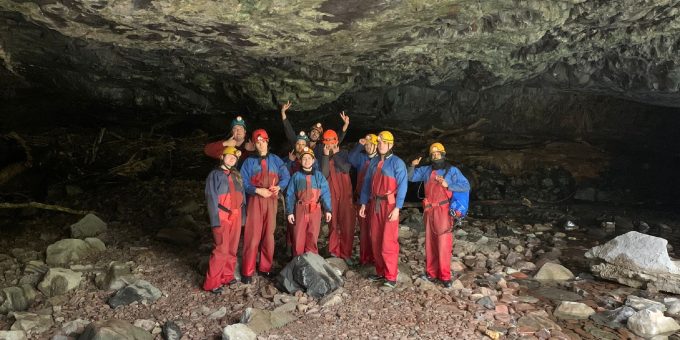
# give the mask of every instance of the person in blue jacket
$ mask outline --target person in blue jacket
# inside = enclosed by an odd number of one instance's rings
[[[367,134],[364,138],[360,139],[353,149],[348,153],[348,159],[352,166],[356,170],[357,176],[356,186],[354,192],[354,199],[356,212],[360,209],[359,197],[370,162],[377,154],[378,137],[374,134]],[[364,217],[359,216],[358,218],[360,235],[359,240],[360,245],[359,258],[359,264],[374,264],[373,254],[371,246],[371,240],[369,219]]]
[[[262,276],[271,277],[271,271],[275,246],[274,235],[279,192],[288,185],[290,174],[282,159],[273,154],[269,153],[269,138],[267,133],[263,128],[253,131],[252,137],[257,153],[244,161],[241,169],[245,191],[247,195],[247,207],[242,264],[242,282],[250,283],[255,270],[255,266],[258,253],[260,253],[259,272]]]
[[[234,272],[237,259],[237,251],[240,238],[242,221],[242,209],[245,195],[241,176],[236,168],[237,161],[242,153],[233,146],[226,146],[222,153],[220,166],[210,172],[206,180],[205,195],[214,241],[214,245],[204,283],[203,289],[217,294],[222,292],[222,286],[235,283]]]
[[[361,206],[359,212],[360,217],[369,216],[373,251],[376,271],[376,275],[372,275],[367,278],[372,281],[384,280],[384,285],[391,288],[396,287],[398,275],[399,249],[398,235],[399,227],[399,213],[403,205],[407,190],[407,171],[405,163],[392,152],[394,138],[391,132],[383,131],[378,134],[378,155],[371,160],[362,189],[360,197]]]
[[[331,200],[328,182],[321,172],[312,168],[315,161],[313,150],[305,147],[300,154],[301,170],[293,174],[286,191],[286,201],[287,219],[289,223],[294,225],[293,232],[293,256],[301,255],[307,252],[318,254],[317,244],[323,207],[326,222],[330,222],[332,217]]]
[[[451,261],[453,241],[453,227],[457,219],[462,219],[468,211],[470,185],[460,170],[446,161],[445,156],[445,147],[440,143],[433,143],[429,149],[430,158],[433,164],[414,168],[421,162],[422,157],[413,160],[408,169],[408,177],[410,182],[425,182],[425,196],[423,200],[424,220],[426,234],[425,242],[426,272],[420,277],[431,282],[438,278],[446,288],[451,287]]]

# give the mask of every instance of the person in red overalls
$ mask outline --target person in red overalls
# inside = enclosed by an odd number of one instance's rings
[[[324,148],[321,164],[322,173],[328,180],[330,188],[332,207],[334,218],[330,221],[329,228],[329,236],[328,245],[331,256],[342,258],[349,265],[353,265],[352,258],[354,234],[356,223],[356,214],[352,201],[352,185],[350,175],[351,165],[348,160],[348,154],[346,150],[341,151],[339,147],[338,135],[335,131],[329,129],[324,132],[323,137]]]
[[[222,153],[220,166],[209,174],[206,181],[205,194],[214,240],[214,246],[209,263],[209,268],[206,274],[203,289],[218,294],[222,292],[222,286],[235,283],[234,274],[240,237],[242,221],[241,213],[244,200],[244,195],[242,179],[236,167],[240,152],[232,146],[227,146]]]
[[[357,211],[360,209],[359,197],[366,173],[371,160],[377,155],[377,136],[374,134],[367,134],[364,138],[360,139],[353,149],[349,152],[348,159],[357,172],[357,180],[354,195],[355,207]],[[364,217],[359,216],[358,220],[360,229],[360,246],[359,263],[363,265],[366,264],[373,264],[374,262],[371,244],[369,219]]]
[[[330,222],[332,217],[331,199],[327,180],[318,170],[314,170],[313,165],[315,161],[313,150],[305,146],[300,154],[301,170],[293,174],[286,191],[286,201],[287,219],[289,223],[294,225],[293,232],[293,256],[301,255],[307,252],[318,254],[317,244],[322,213],[321,208],[322,203],[326,222]]]
[[[420,162],[422,157],[413,160],[408,170],[408,177],[410,182],[425,182],[425,196],[423,200],[424,220],[426,235],[425,243],[426,271],[421,277],[426,280],[433,281],[438,278],[446,288],[451,287],[451,269],[450,265],[452,253],[454,219],[462,219],[467,212],[470,186],[468,181],[460,171],[445,160],[445,147],[440,143],[435,143],[430,146],[429,151],[432,164],[415,168]]]
[[[378,156],[372,159],[366,174],[360,197],[361,206],[359,212],[360,217],[368,217],[371,230],[372,247],[375,261],[376,275],[368,276],[371,281],[385,280],[384,285],[391,288],[396,287],[398,275],[399,250],[398,235],[399,212],[403,205],[407,189],[407,172],[405,163],[398,157],[392,153],[394,142],[394,136],[388,131],[383,131],[378,134]],[[368,204],[368,214],[366,208]]]
[[[215,159],[221,159],[223,149],[228,146],[232,146],[241,151],[240,161],[242,161],[248,157],[251,153],[255,151],[255,148],[252,142],[246,140],[246,126],[245,122],[241,116],[237,116],[231,123],[231,134],[229,138],[225,140],[221,140],[207,144],[204,148],[204,153],[208,156]]]
[[[242,265],[242,283],[250,283],[255,270],[257,255],[260,254],[259,271],[262,276],[270,277],[274,251],[274,233],[276,226],[277,200],[280,190],[288,185],[290,175],[282,159],[275,155],[270,153],[268,146],[269,138],[267,132],[261,128],[253,132],[252,139],[255,143],[257,154],[249,157],[244,162],[241,169],[243,177],[245,191],[248,196],[247,201],[247,215],[244,233],[244,241]]]

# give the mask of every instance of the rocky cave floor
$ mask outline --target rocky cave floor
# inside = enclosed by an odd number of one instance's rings
[[[422,231],[405,227],[400,231],[400,281],[396,290],[386,289],[365,279],[371,267],[350,267],[344,274],[345,283],[339,299],[325,305],[303,294],[288,295],[277,290],[273,282],[258,276],[252,285],[235,284],[218,296],[200,290],[206,260],[211,248],[210,234],[202,222],[204,211],[201,181],[177,180],[173,181],[153,181],[117,186],[91,193],[72,193],[63,199],[72,203],[113,208],[113,212],[100,216],[108,221],[108,230],[98,236],[106,245],[106,250],[71,265],[71,269],[82,272],[84,277],[78,288],[63,295],[49,298],[39,293],[29,312],[51,315],[53,326],[37,326],[28,332],[30,338],[48,338],[54,335],[73,335],[81,331],[87,322],[114,319],[124,320],[146,328],[160,338],[160,327],[167,321],[175,321],[186,339],[220,338],[223,327],[238,322],[246,307],[273,310],[284,305],[298,320],[258,336],[265,338],[446,338],[473,339],[505,335],[509,338],[565,338],[629,339],[637,337],[624,327],[615,330],[588,320],[562,320],[551,316],[559,300],[580,301],[599,311],[621,306],[629,294],[658,299],[665,295],[635,289],[595,279],[587,273],[582,257],[586,249],[603,241],[599,232],[592,234],[583,225],[580,230],[567,231],[546,221],[521,223],[511,218],[485,219],[469,218],[461,229],[456,230],[457,247],[454,251],[454,268],[461,275],[450,289],[417,279],[424,266]],[[14,285],[23,276],[26,261],[45,260],[44,251],[49,244],[69,236],[68,226],[81,217],[55,212],[27,209],[3,214],[2,225],[10,231],[1,239],[3,286]],[[95,276],[104,272],[111,261],[129,262],[134,274],[160,289],[162,297],[154,303],[137,303],[112,309],[106,302],[114,291],[100,290],[95,284]],[[578,274],[576,279],[552,284],[531,280],[531,275],[546,261],[561,262]],[[150,231],[163,227],[180,228],[188,232],[167,235],[161,241]],[[155,220],[152,212],[168,204],[172,207],[163,214],[168,224]],[[9,330],[14,321],[14,317],[1,315],[0,329]],[[278,243],[276,267],[281,268],[287,261]],[[419,217],[417,209],[409,209],[406,214],[408,220]],[[517,272],[506,275],[508,266],[516,268]],[[602,207],[587,206],[580,208],[596,210]]]
[[[307,339],[312,338],[340,338],[573,339],[638,339],[627,326],[558,318],[553,314],[560,301],[580,301],[599,313],[623,306],[630,295],[659,300],[674,295],[632,288],[593,277],[583,255],[589,248],[630,230],[650,228],[644,231],[665,238],[674,249],[680,249],[679,215],[672,213],[610,203],[561,201],[553,204],[527,200],[505,205],[491,199],[471,202],[473,213],[456,232],[452,267],[459,276],[450,289],[419,279],[425,264],[421,215],[417,208],[407,208],[402,213],[400,235],[400,275],[397,289],[388,289],[365,279],[372,267],[345,266],[337,261],[328,261],[343,270],[344,286],[332,299],[316,300],[301,292],[291,295],[278,290],[272,280],[256,276],[252,285],[234,284],[218,296],[200,290],[212,242],[207,224],[203,194],[205,166],[200,165],[205,134],[192,134],[181,140],[141,134],[136,138],[108,129],[98,158],[89,153],[98,130],[84,137],[53,130],[49,137],[78,147],[70,154],[55,150],[41,158],[55,169],[79,169],[80,180],[64,180],[48,187],[47,203],[95,212],[109,227],[97,236],[107,248],[63,267],[83,274],[79,287],[52,298],[38,291],[27,311],[40,321],[17,324],[12,314],[0,314],[0,331],[24,326],[30,339],[74,339],[88,323],[116,319],[135,324],[161,340],[161,329],[170,320],[180,327],[183,339],[220,339],[224,327],[238,322],[247,307],[291,313],[296,318],[292,323],[257,334],[259,338]],[[32,208],[19,209],[0,209],[0,289],[25,283],[35,287],[46,269],[45,263],[47,246],[72,236],[69,227],[83,216]],[[112,309],[107,302],[116,290],[99,288],[112,260],[130,268],[133,275],[160,289],[160,298],[154,302],[142,300]],[[546,262],[561,263],[575,274],[576,278],[558,282],[541,282],[532,278]],[[148,171],[145,154],[161,155],[170,145],[175,151],[173,159],[157,157],[166,167],[152,168],[156,175],[133,176],[135,171]],[[289,261],[282,242],[283,223],[278,222],[275,270],[281,269]],[[46,137],[22,135],[35,150],[52,148]],[[30,195],[7,193],[3,200],[21,201]],[[325,227],[320,237],[321,256],[327,257]],[[564,229],[567,219],[576,220],[578,227]],[[94,171],[92,166],[104,161],[121,166],[101,166]],[[162,173],[172,163],[175,177]],[[603,229],[607,222],[615,222],[615,229]],[[536,153],[531,157],[542,160],[546,154]],[[537,183],[547,183],[539,172]],[[480,192],[485,183],[476,179]],[[563,197],[561,192],[546,200]],[[590,172],[587,164],[578,169]],[[359,241],[355,237],[356,255]],[[572,162],[562,154],[565,163]],[[547,154],[556,154],[547,147]]]

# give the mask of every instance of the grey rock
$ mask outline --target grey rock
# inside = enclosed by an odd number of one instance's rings
[[[494,303],[489,296],[485,296],[476,301],[476,303],[488,309],[495,309],[495,305]]]
[[[91,239],[90,243],[79,239],[64,239],[48,246],[47,251],[46,263],[51,266],[67,266],[71,263],[79,261],[85,257],[98,251],[98,247],[94,247],[90,244],[96,244]]]
[[[35,301],[36,293],[32,286],[28,285],[22,285],[20,286],[9,287],[3,288],[0,292],[0,313],[5,314],[14,311],[22,311],[27,310],[30,305]]]
[[[182,333],[180,327],[173,321],[168,321],[163,325],[162,329],[162,333],[161,333],[164,340],[180,340],[182,337]]]
[[[639,336],[647,338],[659,335],[669,335],[679,330],[680,330],[680,325],[673,319],[669,317],[665,317],[661,311],[650,309],[645,309],[637,312],[628,319],[627,325],[629,329]]]
[[[40,253],[34,250],[27,249],[21,248],[14,248],[10,251],[12,255],[12,256],[16,258],[20,263],[26,263],[39,260],[41,256]]]
[[[12,326],[11,325],[11,330],[24,331],[28,333],[40,334],[45,332],[51,328],[54,324],[54,322],[51,315],[46,315],[24,312],[13,312],[13,315],[16,320]]]
[[[231,325],[227,326],[223,329],[222,338],[224,340],[253,340],[257,339],[257,334],[251,329],[246,325],[242,323],[238,323]]]
[[[665,305],[667,309],[667,313],[674,316],[680,316],[680,299],[676,298],[664,298],[664,305]]]
[[[139,279],[132,274],[129,264],[116,261],[112,261],[108,266],[106,273],[97,277],[95,281],[98,288],[105,290],[117,290],[135,282]]]
[[[536,274],[535,273],[534,279],[542,281],[564,281],[573,279],[574,277],[573,273],[568,269],[561,265],[554,263],[550,262],[546,262]]]
[[[82,273],[73,271],[69,269],[59,268],[51,268],[45,275],[42,281],[39,283],[38,288],[42,293],[49,297],[61,295],[78,287],[82,279]]]
[[[247,308],[242,315],[240,322],[245,325],[257,334],[268,331],[272,329],[281,327],[297,319],[296,317],[286,312],[275,312],[254,308]]]
[[[146,319],[138,319],[134,321],[133,325],[140,328],[145,330],[145,331],[149,332],[155,328],[156,326],[156,322],[152,320]]]
[[[78,340],[117,340],[121,339],[132,340],[152,340],[153,336],[148,332],[125,321],[113,319],[101,322],[94,322],[89,324],[78,338]]]
[[[341,275],[342,275],[350,268],[347,264],[343,259],[335,257],[331,257],[325,259],[328,264],[339,270],[340,274]]]
[[[627,306],[623,306],[618,308],[617,309],[594,314],[589,317],[596,323],[613,329],[617,329],[625,326],[629,317],[633,315],[636,311],[632,308]]]
[[[117,291],[116,294],[109,298],[108,303],[112,308],[131,304],[132,302],[146,300],[150,302],[154,302],[161,297],[161,292],[155,287],[145,280],[138,280],[138,281],[123,288]]]
[[[213,320],[215,320],[223,318],[227,314],[227,310],[225,306],[221,307],[217,310],[208,315],[208,319]]]
[[[538,331],[543,329],[552,330],[556,330],[560,331],[562,328],[549,318],[547,313],[541,310],[541,311],[530,312],[520,318],[516,324],[520,327],[526,327],[526,328]]]
[[[90,237],[94,237],[98,235],[107,230],[107,224],[94,214],[88,214],[76,223],[70,226],[71,233],[71,237],[77,239],[81,239]]]
[[[82,333],[90,322],[85,320],[79,319],[78,319],[71,321],[67,322],[62,325],[62,332],[68,336],[76,336]]]
[[[279,274],[277,279],[281,287],[289,293],[293,293],[300,290],[304,290],[309,295],[315,298],[319,298],[331,293],[343,285],[343,280],[333,267],[328,264],[321,256],[311,253],[306,253],[302,255],[294,257],[284,268]]]
[[[544,286],[533,291],[533,294],[546,298],[554,302],[567,301],[579,301],[584,300],[582,296],[576,293],[554,287]]]

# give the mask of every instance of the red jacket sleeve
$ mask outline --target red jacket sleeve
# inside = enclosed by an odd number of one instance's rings
[[[224,149],[223,142],[225,141],[221,140],[219,141],[207,144],[204,148],[204,153],[208,156],[215,159],[219,159],[221,156]]]

